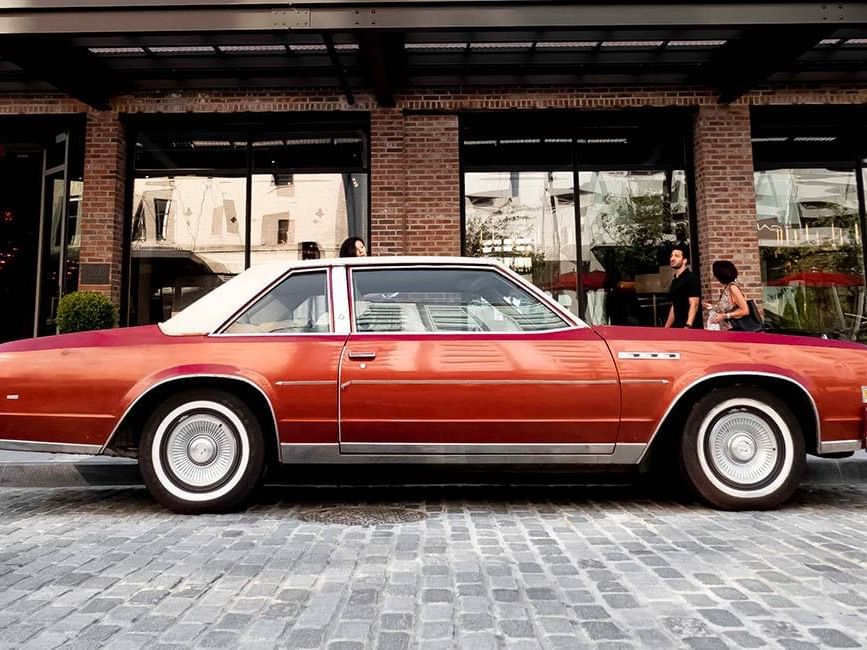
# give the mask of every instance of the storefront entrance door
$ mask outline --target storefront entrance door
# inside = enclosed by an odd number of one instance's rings
[[[14,143],[4,142],[0,147],[0,302],[3,308],[3,317],[0,321],[0,342],[33,336],[34,323],[38,238],[40,219],[40,193],[43,165],[43,149],[34,143]]]
[[[77,288],[80,232],[80,226],[78,217],[81,195],[81,181],[71,179],[69,164],[70,138],[69,132],[60,132],[46,147],[44,152],[41,219],[39,236],[38,277],[34,331],[33,336],[56,334],[56,319],[58,303],[62,295]]]

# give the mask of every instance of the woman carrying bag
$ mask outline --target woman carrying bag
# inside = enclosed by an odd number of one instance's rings
[[[731,261],[719,260],[713,263],[712,270],[714,276],[723,286],[716,305],[705,303],[705,308],[709,310],[708,321],[710,328],[714,329],[755,332],[762,329],[762,324],[753,313],[743,292],[735,282],[739,271]]]

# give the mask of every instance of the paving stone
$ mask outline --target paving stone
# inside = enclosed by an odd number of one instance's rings
[[[385,632],[380,635],[376,646],[378,650],[406,650],[409,648],[411,639],[409,634],[401,632]],[[442,643],[440,640],[437,647],[442,648]]]
[[[723,634],[737,646],[743,648],[757,648],[764,647],[768,645],[766,641],[747,632],[738,630],[727,631]]]
[[[623,639],[628,636],[615,624],[607,621],[583,621],[582,626],[593,641],[613,639]]]
[[[690,637],[683,639],[686,646],[695,650],[714,650],[727,649],[728,645],[721,639],[716,637]]]
[[[724,627],[740,627],[743,625],[741,621],[730,612],[723,609],[699,609],[697,612],[714,625]]]
[[[603,598],[609,606],[615,609],[637,608],[639,606],[637,601],[632,595],[626,594],[603,594]]]
[[[607,619],[611,617],[611,614],[603,607],[596,605],[589,605],[587,606],[575,606],[573,609],[576,615],[579,620],[584,620]]]
[[[811,634],[821,640],[823,644],[829,647],[840,648],[845,648],[860,647],[861,644],[849,636],[838,630],[826,628],[813,628],[809,630]]]

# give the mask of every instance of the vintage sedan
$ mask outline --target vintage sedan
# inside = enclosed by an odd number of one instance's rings
[[[864,447],[867,394],[867,347],[856,343],[776,335],[618,327],[589,327],[536,288],[493,260],[454,258],[378,258],[373,257],[256,266],[233,278],[163,324],[23,340],[0,345],[0,448],[136,456],[146,484],[158,501],[177,512],[223,511],[238,506],[260,481],[269,463],[485,463],[614,466],[678,465],[695,492],[710,505],[731,510],[777,507],[795,491],[805,467],[805,454],[842,455]]]

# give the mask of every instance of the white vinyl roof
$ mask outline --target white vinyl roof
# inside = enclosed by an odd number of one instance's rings
[[[434,256],[424,257],[375,257],[335,258],[262,264],[253,266],[214,289],[159,326],[164,334],[173,336],[210,334],[267,287],[291,270],[296,269],[325,269],[336,266],[367,266],[413,264],[453,264],[480,266],[503,266],[494,259]]]

